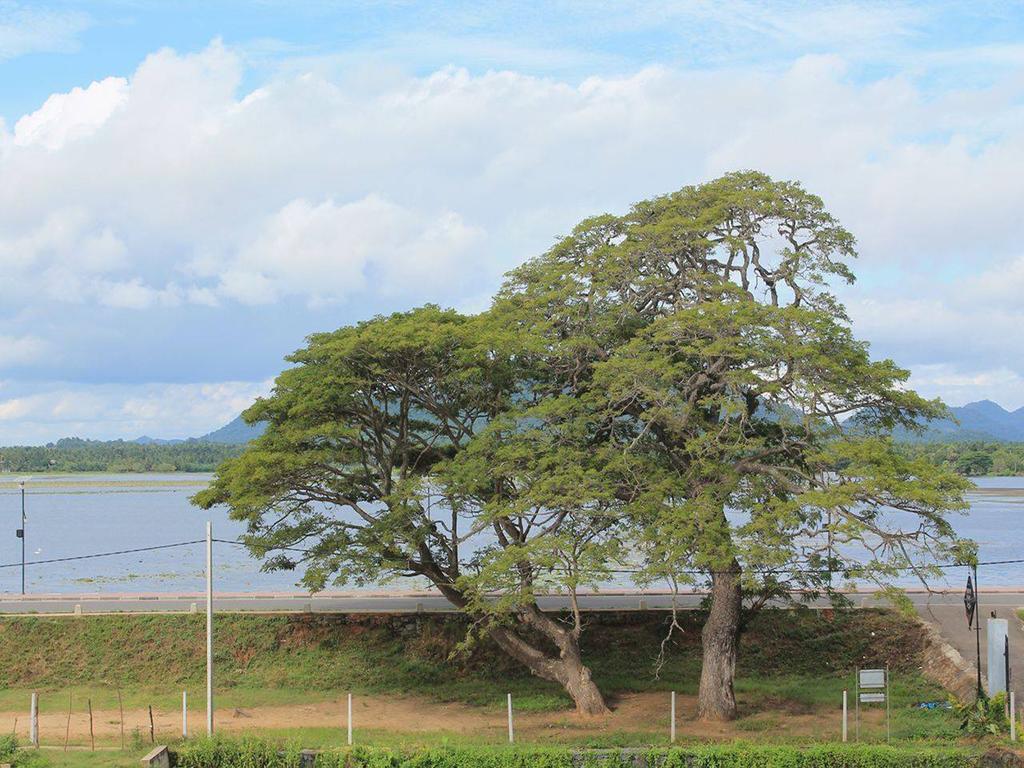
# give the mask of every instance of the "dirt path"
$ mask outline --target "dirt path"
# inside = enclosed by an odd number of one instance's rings
[[[505,712],[415,697],[358,695],[354,700],[354,725],[357,741],[361,732],[449,733],[475,736],[480,741],[501,743],[508,737]],[[516,735],[524,741],[555,741],[614,732],[650,733],[655,738],[667,735],[669,726],[669,696],[665,693],[641,693],[619,696],[612,714],[600,717],[582,717],[572,712],[518,713],[515,717]],[[695,722],[696,697],[678,696],[677,728],[679,736],[713,740],[756,737],[759,732],[819,738],[836,738],[839,730],[838,712],[793,713],[781,711],[748,718],[737,724],[707,724]],[[275,706],[216,710],[215,721],[218,732],[233,732],[325,727],[345,729],[345,701],[338,700],[302,705]],[[118,710],[94,710],[93,720],[97,743],[119,742],[120,722]],[[45,744],[63,744],[68,723],[67,714],[49,713],[40,716],[40,740]],[[156,741],[177,738],[181,732],[181,712],[153,711]],[[130,743],[136,730],[145,741],[149,740],[149,710],[125,710],[125,735]],[[69,740],[71,744],[89,744],[89,719],[87,713],[72,713]],[[17,716],[17,733],[22,740],[28,741],[28,721],[24,713],[2,712],[0,722],[12,727]],[[189,710],[189,725],[191,733],[205,732],[205,710]]]

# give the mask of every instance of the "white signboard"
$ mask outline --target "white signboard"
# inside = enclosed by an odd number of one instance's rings
[[[882,688],[886,687],[886,669],[861,669],[859,672],[859,688]]]
[[[883,703],[885,700],[885,694],[881,692],[876,693],[860,693],[860,701],[863,703]]]

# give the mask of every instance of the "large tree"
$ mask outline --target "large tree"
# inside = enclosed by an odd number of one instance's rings
[[[533,402],[522,365],[503,348],[507,334],[485,316],[471,318],[430,306],[310,337],[308,345],[289,358],[294,365],[277,378],[272,395],[259,401],[244,414],[248,422],[266,422],[266,431],[239,456],[222,464],[211,487],[194,498],[204,508],[226,503],[233,518],[248,521],[248,545],[272,569],[304,568],[303,583],[313,591],[329,584],[372,583],[400,576],[424,578],[473,619],[473,632],[486,635],[535,674],[563,685],[582,713],[598,714],[608,710],[581,657],[579,641],[583,626],[578,610],[565,622],[538,609],[537,590],[554,588],[575,597],[577,586],[603,579],[616,556],[615,521],[604,517],[592,491],[581,505],[570,488],[546,486],[547,462],[528,461],[522,450],[534,450],[557,462],[557,451],[540,431],[522,433],[514,449],[501,444],[504,415]]]
[[[561,683],[583,713],[602,713],[607,706],[579,652],[583,623],[575,600],[577,588],[607,580],[613,568],[630,567],[643,579],[706,583],[710,592],[700,693],[700,716],[724,720],[735,716],[733,682],[742,612],[798,590],[831,594],[835,578],[858,577],[886,584],[909,569],[926,579],[937,560],[970,556],[946,520],[962,504],[963,480],[894,452],[886,432],[944,414],[942,404],[924,400],[903,386],[908,374],[890,361],[874,361],[853,334],[829,283],[852,280],[853,238],[799,185],[744,172],[639,204],[625,215],[590,218],[546,253],[511,273],[489,312],[470,318],[428,307],[313,336],[246,419],[268,423],[266,433],[220,469],[211,488],[196,497],[200,505],[228,504],[234,517],[249,521],[249,546],[273,568],[305,567],[304,582],[313,590],[330,583],[369,582],[402,575],[425,578],[474,619],[471,625],[541,677]],[[536,594],[548,589],[568,592],[574,609],[564,618],[540,611]]]
[[[905,389],[907,373],[888,360],[871,361],[866,345],[853,338],[845,312],[830,290],[830,280],[852,281],[853,238],[798,184],[774,181],[759,173],[739,173],[636,205],[626,216],[589,219],[550,251],[511,274],[492,312],[504,328],[516,328],[535,361],[534,393],[544,393],[539,404],[522,409],[520,420],[548,433],[562,455],[589,456],[591,500],[626,523],[646,576],[707,583],[711,596],[704,630],[699,708],[702,719],[730,719],[735,716],[734,673],[743,611],[802,588],[807,596],[832,592],[833,578],[857,577],[889,586],[898,574],[933,575],[935,562],[970,557],[970,547],[955,536],[946,515],[963,507],[964,482],[950,473],[900,456],[885,435],[895,426],[914,429],[920,420],[942,416],[945,407]],[[574,465],[554,462],[547,483],[571,482]]]

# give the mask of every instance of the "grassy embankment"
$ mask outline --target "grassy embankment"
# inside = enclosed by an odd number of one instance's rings
[[[280,727],[262,731],[274,737],[295,737],[308,745],[335,746],[345,738],[341,728],[304,724],[299,705],[342,699],[344,694],[418,696],[425,702],[454,702],[493,716],[499,727],[506,692],[512,692],[517,711],[527,716],[571,708],[559,687],[532,677],[484,641],[466,655],[451,655],[463,635],[464,622],[456,617],[353,617],[223,615],[216,622],[217,704],[247,718],[246,708],[297,706],[296,715]],[[760,741],[812,741],[834,737],[811,723],[802,731],[788,727],[803,716],[825,715],[830,731],[838,728],[837,708],[857,666],[888,665],[893,669],[893,737],[898,740],[956,737],[956,729],[948,713],[913,708],[918,701],[945,698],[943,692],[922,678],[918,668],[922,639],[915,623],[892,613],[862,610],[823,615],[813,612],[765,612],[756,617],[743,637],[737,684],[740,717],[731,734]],[[78,714],[90,699],[94,710],[117,711],[119,690],[125,710],[143,710],[150,705],[168,717],[180,710],[181,690],[190,690],[193,728],[201,727],[204,685],[204,625],[202,615],[65,618],[24,617],[0,619],[0,711],[21,717],[19,732],[25,727],[30,691],[40,691],[42,716],[66,714],[69,705]],[[675,636],[660,677],[654,678],[653,664],[665,627],[664,614],[595,615],[583,638],[586,658],[613,705],[631,693],[675,690],[684,695],[696,693],[700,667],[699,626],[695,614],[684,614],[685,631]],[[540,740],[595,745],[664,743],[666,727],[659,717],[621,731],[575,730],[570,723]],[[442,731],[407,734],[360,722],[362,744],[445,743],[452,737]],[[491,743],[496,734],[467,730],[455,737],[459,743]],[[129,723],[129,742],[149,736]],[[88,743],[79,736],[71,743]]]

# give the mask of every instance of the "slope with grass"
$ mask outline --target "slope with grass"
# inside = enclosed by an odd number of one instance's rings
[[[617,711],[608,721],[581,726],[570,718],[571,703],[559,687],[530,676],[483,639],[466,652],[456,652],[467,626],[460,617],[287,615],[283,616],[225,615],[215,619],[217,704],[226,728],[300,737],[308,744],[327,745],[343,740],[340,703],[349,690],[359,698],[361,734],[375,743],[435,743],[454,737],[469,743],[491,743],[502,738],[502,708],[509,691],[523,720],[524,737],[542,743],[657,744],[667,736],[665,698],[672,689],[681,695],[681,720],[686,720],[700,674],[700,616],[694,612],[681,613],[683,631],[674,633],[658,676],[654,666],[667,626],[666,614],[590,614],[584,638],[584,655]],[[84,710],[88,702],[97,712],[97,731],[107,743],[116,736],[120,695],[131,740],[137,726],[146,736],[146,707],[153,705],[159,733],[179,731],[180,691],[190,689],[194,707],[202,707],[205,649],[204,622],[200,615],[65,618],[25,617],[0,619],[0,717],[21,717],[18,733],[25,729],[24,713],[30,690],[39,690],[47,733],[61,736],[70,705],[75,744],[88,733]],[[680,731],[685,738],[749,738],[761,741],[820,740],[838,729],[837,707],[858,666],[888,665],[894,672],[894,735],[901,739],[949,737],[956,731],[947,713],[914,708],[917,701],[943,699],[943,692],[922,678],[919,661],[924,639],[918,623],[892,612],[862,611],[767,611],[755,616],[743,636],[738,677],[739,721],[713,733],[683,722]],[[197,708],[192,723],[203,722]]]

